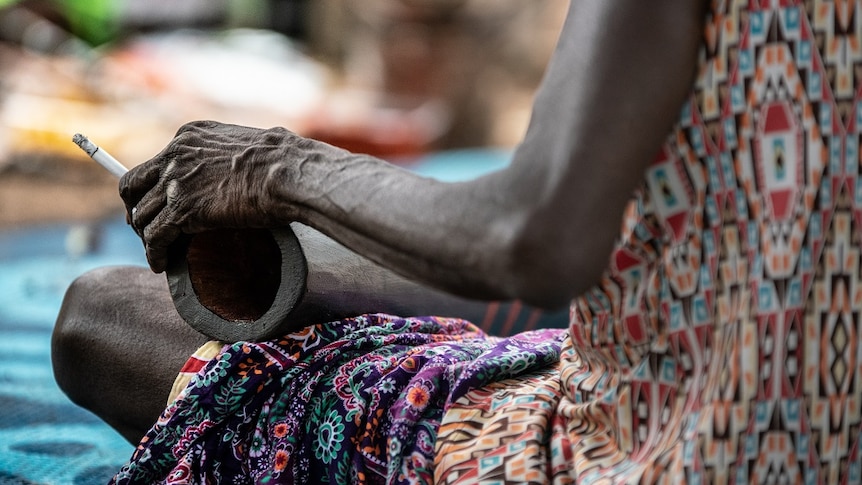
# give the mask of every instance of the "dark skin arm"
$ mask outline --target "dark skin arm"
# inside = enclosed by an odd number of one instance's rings
[[[537,95],[530,127],[509,168],[467,183],[445,183],[423,178],[370,156],[358,155],[278,129],[262,130],[208,122],[186,124],[161,154],[124,176],[120,191],[131,213],[133,225],[143,237],[152,269],[161,272],[166,264],[166,249],[178,235],[219,227],[275,227],[297,220],[321,231],[352,250],[406,277],[463,297],[497,300],[519,299],[544,308],[557,308],[598,281],[607,261],[624,206],[676,117],[693,78],[704,4],[688,0],[589,0],[573,2],[551,65]]]
[[[288,316],[288,328],[297,328],[319,323],[324,323],[365,313],[387,313],[397,315],[431,315],[465,319],[474,323],[493,335],[504,336],[537,328],[565,328],[568,324],[568,310],[545,312],[518,302],[486,302],[461,298],[402,277],[355,253],[315,230],[299,224],[291,224],[302,248],[309,268],[306,285],[307,290],[300,303]]]

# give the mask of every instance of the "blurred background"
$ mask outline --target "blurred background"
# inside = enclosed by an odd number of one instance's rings
[[[70,142],[73,133],[82,132],[130,167],[156,155],[182,123],[203,118],[261,127],[280,126],[356,151],[377,155],[407,165],[426,153],[468,148],[511,148],[525,130],[533,93],[554,45],[568,2],[559,0],[209,0],[0,0],[0,230],[27,224],[74,220],[92,221],[120,211],[115,181]]]
[[[84,133],[130,168],[158,154],[184,122],[205,119],[262,127],[279,126],[356,151],[376,155],[431,177],[458,181],[504,166],[527,126],[533,94],[553,48],[569,2],[563,0],[0,0],[0,343],[0,484],[103,484],[130,458],[133,447],[97,417],[71,403],[53,381],[50,337],[65,290],[74,278],[91,268],[119,264],[145,264],[142,245],[125,224],[115,179],[71,142],[74,133]]]

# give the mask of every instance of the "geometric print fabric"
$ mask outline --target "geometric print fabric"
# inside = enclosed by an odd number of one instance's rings
[[[862,304],[862,173],[859,148],[862,130],[862,1],[714,0],[706,17],[697,78],[677,123],[656,156],[625,215],[622,232],[602,282],[573,302],[570,335],[555,379],[544,375],[531,401],[504,387],[468,394],[448,410],[443,423],[472,420],[470,454],[455,454],[466,438],[462,427],[442,425],[438,441],[438,480],[482,479],[481,455],[520,464],[503,474],[501,466],[487,467],[490,482],[526,481],[527,470],[541,470],[539,481],[734,483],[862,483],[862,347],[860,343]],[[522,453],[501,435],[497,420],[527,419],[515,428],[547,431],[517,443],[540,447],[543,464],[526,464]],[[492,401],[501,411],[489,412]]]

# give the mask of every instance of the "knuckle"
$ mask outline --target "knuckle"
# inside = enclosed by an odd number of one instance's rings
[[[121,176],[118,184],[121,197],[125,198],[130,195],[133,191],[136,180],[140,179],[139,175],[144,168],[143,164],[138,166],[134,167]]]
[[[274,127],[268,129],[264,131],[264,136],[268,138],[268,139],[277,137],[280,138],[284,137],[295,136],[293,132],[283,127],[278,126]]]
[[[177,163],[178,163],[176,159],[171,159],[166,165],[162,171],[162,178],[167,179],[172,177],[177,168]]]
[[[129,172],[128,172],[122,176],[119,182],[118,187],[120,197],[126,202],[131,202],[128,200],[131,191],[129,183]]]
[[[214,128],[220,123],[210,120],[196,120],[194,121],[188,122],[181,126],[178,131],[177,135],[183,134],[191,132],[197,132],[205,130],[209,130]]]
[[[165,198],[166,208],[172,211],[182,205],[183,199],[179,183],[177,180],[169,180],[165,187]]]
[[[198,128],[200,121],[192,121],[184,124],[180,126],[175,135],[176,138],[184,134],[189,132],[194,131]]]

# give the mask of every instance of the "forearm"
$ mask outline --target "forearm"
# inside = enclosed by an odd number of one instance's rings
[[[547,308],[557,307],[598,281],[606,265],[625,205],[677,116],[694,73],[704,3],[681,0],[659,2],[584,0],[571,10],[549,70],[536,98],[530,128],[510,167],[470,182],[449,184],[421,178],[371,157],[351,154],[309,139],[287,145],[283,160],[270,171],[270,191],[280,211],[296,210],[296,217],[359,253],[403,275],[462,296],[487,299],[522,299]]]
[[[306,161],[280,163],[271,171],[270,190],[274,213],[285,214],[326,234],[352,250],[408,278],[463,297],[490,300],[505,300],[517,298],[506,289],[505,250],[509,219],[503,193],[494,201],[493,191],[487,184],[473,182],[450,184],[424,178],[374,158],[350,153],[313,140],[301,140],[301,153],[285,153],[284,160],[301,158]],[[287,151],[296,149],[296,143],[285,143]]]
[[[310,227],[295,223],[291,226],[298,239],[308,264],[307,289],[296,309],[288,317],[298,326],[326,322],[370,312],[403,315],[432,315],[465,319],[496,335],[506,335],[533,328],[564,327],[568,324],[568,311],[548,313],[517,301],[489,302],[461,298],[407,279],[355,253]]]

